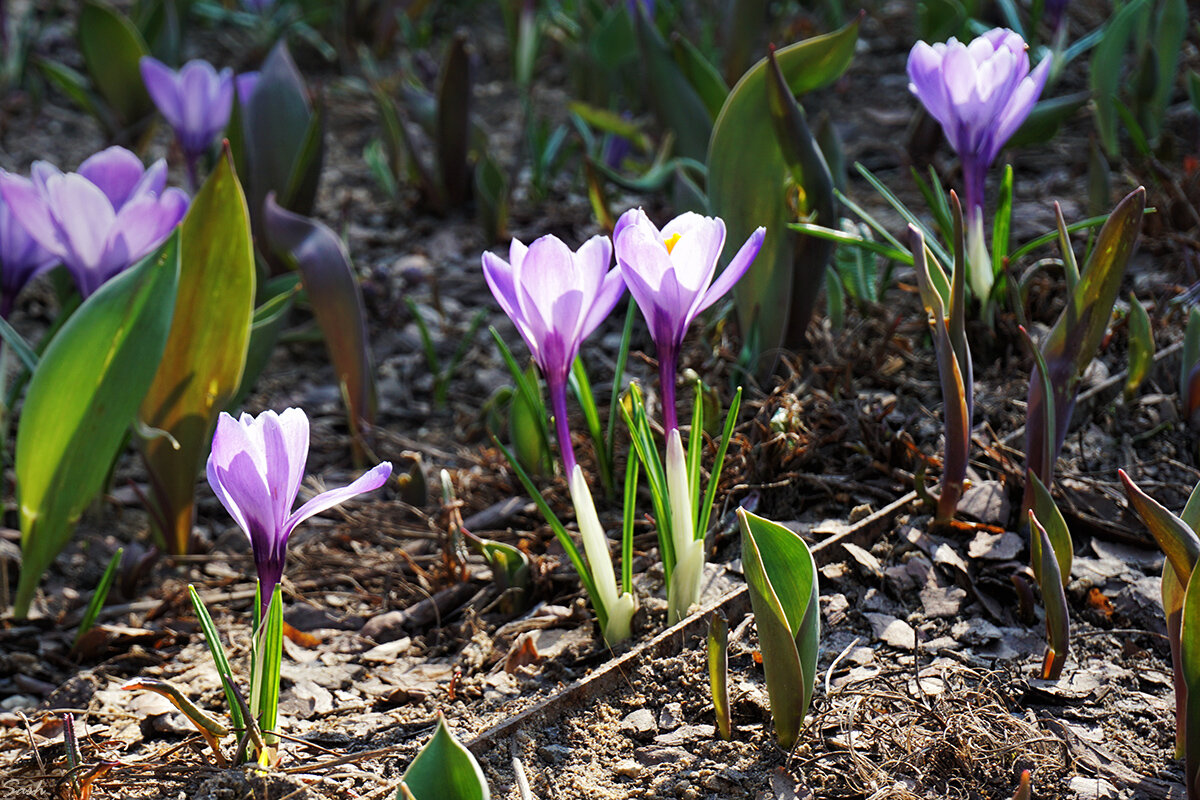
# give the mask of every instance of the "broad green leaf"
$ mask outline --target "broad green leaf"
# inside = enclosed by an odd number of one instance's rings
[[[169,432],[174,440],[158,437],[142,442],[141,450],[149,473],[155,520],[171,553],[186,554],[193,524],[196,477],[206,456],[216,418],[233,397],[242,379],[254,308],[256,274],[248,208],[227,150],[192,202],[180,232],[180,278],[171,330],[156,376],[144,398],[139,413],[143,424]]]
[[[97,91],[111,107],[122,125],[131,125],[151,113],[155,109],[141,77],[139,60],[150,52],[141,35],[129,20],[107,4],[98,0],[85,0],[79,15],[78,28],[79,47],[87,70]]]
[[[1187,523],[1169,511],[1137,486],[1124,470],[1118,470],[1118,475],[1122,481],[1131,504],[1164,553],[1175,572],[1180,584],[1185,585],[1190,578],[1200,557],[1200,538]]]
[[[642,75],[645,82],[645,91],[662,127],[676,135],[676,150],[681,156],[697,159],[702,158],[708,146],[712,119],[703,99],[676,63],[667,44],[647,17],[644,6],[639,3],[635,15],[635,31],[642,57]]]
[[[742,243],[761,225],[767,230],[761,250],[734,290],[738,315],[745,340],[756,344],[754,356],[774,350],[782,339],[790,304],[780,300],[792,296],[795,239],[786,224],[797,221],[781,179],[789,172],[768,108],[768,66],[765,57],[748,71],[730,93],[712,131],[707,157],[710,212],[726,221],[727,242]],[[774,52],[781,72],[792,94],[798,96],[832,82],[847,68],[853,55],[859,27],[857,21],[833,33],[790,45]],[[819,287],[800,286],[799,291],[816,293]],[[809,276],[819,284],[824,271]],[[770,370],[771,364],[756,365],[759,370]],[[730,247],[726,259],[734,254]]]
[[[734,0],[726,6],[723,36],[725,43],[724,66],[725,81],[729,83],[735,83],[754,62],[754,55],[760,51],[765,31],[764,21],[768,18],[768,0]]]
[[[739,509],[737,513],[741,529],[743,567],[752,602],[774,724],[779,745],[787,751],[795,744],[814,690],[819,636],[818,582],[815,562],[806,544],[798,534],[779,524]]]
[[[1072,293],[1041,348],[1047,365],[1054,393],[1054,435],[1049,453],[1044,453],[1030,438],[1035,432],[1027,426],[1028,467],[1041,476],[1049,476],[1067,431],[1080,378],[1095,355],[1106,330],[1125,270],[1137,240],[1145,205],[1146,191],[1140,187],[1124,198],[1100,230],[1090,256]],[[1042,383],[1034,376],[1029,385],[1027,415],[1035,419],[1045,403]]]
[[[1124,391],[1125,402],[1130,401],[1148,374],[1154,358],[1155,346],[1150,318],[1144,306],[1131,291],[1130,296],[1130,310],[1127,318],[1129,335],[1129,363]]]
[[[1183,683],[1186,687],[1186,706],[1185,719],[1178,721],[1184,724],[1185,783],[1189,797],[1193,797],[1200,788],[1200,719],[1200,576],[1200,570],[1194,570],[1189,577],[1184,598],[1180,630],[1180,664]]]
[[[1032,565],[1041,590],[1045,608],[1048,645],[1042,668],[1042,679],[1056,680],[1060,677],[1069,648],[1069,610],[1065,596],[1064,577],[1059,570],[1059,563],[1056,559],[1054,549],[1046,530],[1039,521],[1035,512],[1031,509],[1029,513],[1030,535],[1032,540],[1038,542],[1036,559]]]
[[[787,190],[789,197],[794,198],[796,216],[827,226],[836,225],[832,176],[816,141],[807,125],[804,113],[785,82],[773,50],[768,54],[768,105],[778,144],[790,174]],[[781,343],[787,350],[798,350],[803,346],[810,317],[822,284],[821,278],[830,263],[834,245],[824,238],[801,236],[795,238],[789,293],[790,301]]]
[[[439,711],[437,729],[429,742],[422,748],[402,776],[403,784],[415,800],[489,800],[490,792],[482,770],[475,758],[454,736],[446,725],[444,717]]]
[[[41,574],[68,541],[81,514],[102,489],[140,403],[153,378],[164,349],[173,313],[179,273],[179,236],[176,232],[157,250],[135,266],[104,284],[71,316],[47,348],[30,383],[17,432],[15,464],[19,502],[23,562],[14,605],[15,617],[25,617]]]
[[[443,197],[448,208],[458,207],[467,201],[471,186],[471,175],[468,159],[470,132],[469,102],[470,96],[470,69],[468,43],[465,33],[458,33],[452,39],[441,70],[437,91],[437,133],[435,139],[437,150]]]
[[[268,195],[265,208],[264,226],[270,246],[300,273],[317,322],[323,333],[347,408],[356,454],[361,446],[359,438],[367,433],[374,424],[376,408],[375,378],[368,343],[361,291],[344,244],[329,227],[320,222],[283,209]]]

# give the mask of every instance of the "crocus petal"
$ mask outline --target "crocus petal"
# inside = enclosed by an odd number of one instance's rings
[[[1028,117],[1043,89],[1052,63],[1052,56],[1047,56],[1038,65],[1018,86],[1003,110],[996,124],[991,150],[986,155],[988,163],[993,161],[1008,140]]]
[[[761,248],[765,235],[765,227],[760,227],[755,230],[712,284],[688,320],[689,324],[695,316],[709,307],[728,292],[746,272]]]
[[[183,105],[183,95],[180,89],[177,73],[165,64],[151,56],[143,56],[138,63],[146,90],[159,112],[172,128],[178,129],[183,123],[185,112]]]
[[[141,178],[130,193],[129,198],[124,202],[128,202],[137,197],[148,194],[153,195],[162,195],[166,187],[167,167],[165,159],[159,158],[146,169]]]
[[[178,205],[164,198],[167,202],[149,195],[135,199],[123,207],[117,216],[114,225],[116,240],[122,242],[129,265],[138,261],[150,253],[163,242],[182,216],[178,211]]]
[[[222,482],[223,471],[219,470],[215,461],[210,454],[206,464],[206,474],[209,484],[219,501],[234,520],[238,527],[245,532],[249,530],[249,524],[237,503],[226,490]]]
[[[237,75],[235,79],[235,84],[236,94],[239,104],[243,107],[249,103],[257,87],[260,75],[259,71],[249,71]]]
[[[42,194],[31,180],[7,173],[0,173],[0,193],[9,209],[24,230],[46,250],[61,258],[65,252],[57,233],[57,229],[52,218],[49,205]]]
[[[287,408],[277,417],[286,455],[288,468],[284,494],[288,497],[284,513],[279,517],[282,521],[287,515],[295,501],[303,478],[309,447],[309,423],[307,417],[300,408]]]
[[[612,268],[605,276],[590,309],[584,319],[580,334],[580,340],[586,338],[606,319],[625,292],[626,286],[621,271],[617,268]]]
[[[392,470],[391,462],[382,462],[347,486],[327,491],[311,499],[294,512],[286,521],[284,527],[284,537],[288,536],[299,523],[312,516],[337,505],[359,494],[379,488],[387,482]]]
[[[270,490],[254,459],[247,450],[234,455],[227,468],[215,464],[214,471],[218,482],[228,497],[240,510],[245,524],[243,528],[255,549],[259,550],[265,545],[271,545],[280,535],[272,515],[272,503]]]
[[[511,266],[493,253],[485,251],[481,257],[483,271],[486,283],[505,314],[512,318],[518,315],[520,311],[513,279],[513,272]]]
[[[723,248],[726,232],[723,220],[716,218],[707,218],[690,212],[675,219],[664,228],[661,235],[668,242],[678,233],[679,237],[673,246],[670,255],[674,275],[681,288],[681,302],[690,307],[696,298],[712,281],[716,266]]]
[[[116,217],[113,207],[105,193],[93,183],[79,174],[71,173],[51,178],[47,184],[47,199],[51,208],[58,235],[67,252],[64,259],[72,269],[95,269],[104,263],[108,240],[108,233],[112,230]]]
[[[616,243],[627,226],[634,224],[641,224],[650,226],[653,230],[657,238],[662,238],[658,236],[658,229],[649,218],[641,207],[629,209],[620,216],[613,229],[612,241]]]
[[[80,165],[78,173],[99,188],[108,198],[113,208],[118,209],[128,200],[144,177],[144,167],[141,160],[132,152],[122,147],[112,146],[91,156]]]

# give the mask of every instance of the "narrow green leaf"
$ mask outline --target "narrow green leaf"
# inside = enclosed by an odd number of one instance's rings
[[[1180,582],[1169,560],[1163,563],[1161,586],[1161,598],[1171,655],[1176,709],[1176,730],[1175,759],[1183,760],[1186,752],[1187,684],[1184,678],[1181,660],[1181,630],[1185,596],[1185,584]]]
[[[1197,398],[1191,396],[1190,385],[1193,368],[1200,362],[1200,306],[1194,306],[1189,310],[1185,333],[1184,343],[1181,356],[1179,390],[1180,398],[1185,412],[1184,419],[1189,420],[1191,415],[1191,411],[1197,407]]]
[[[671,531],[672,520],[665,473],[639,391],[636,383],[630,385],[629,400],[629,409],[624,402],[619,406],[629,429],[631,444],[642,466],[645,470],[654,513],[661,556],[663,562],[665,581],[669,586],[676,562],[676,558]]]
[[[912,255],[905,250],[855,234],[810,223],[800,222],[786,225],[791,230],[813,236],[821,237],[837,243],[860,249],[908,265],[912,265]]]
[[[175,443],[161,437],[143,441],[140,448],[148,470],[154,509],[152,516],[171,553],[187,553],[192,529],[196,476],[209,449],[212,431],[219,413],[229,404],[242,380],[253,314],[256,275],[248,209],[227,150],[192,202],[181,229],[179,283],[171,329],[157,374],[141,403],[139,417],[145,425],[169,432]]]
[[[754,356],[773,351],[781,342],[793,292],[792,276],[795,242],[786,224],[796,221],[790,198],[780,182],[788,167],[768,111],[768,60],[762,59],[743,76],[731,91],[712,130],[708,151],[708,196],[711,213],[726,220],[727,241],[741,243],[759,226],[766,226],[766,237],[756,258],[735,289],[737,313],[746,342],[755,343]],[[792,95],[800,95],[831,82],[845,70],[853,56],[858,33],[857,20],[831,34],[816,37],[774,51],[777,62]],[[814,292],[819,286],[823,270],[812,276],[818,287],[801,286],[798,291]],[[756,369],[769,371],[771,363],[759,363]]]
[[[121,125],[131,125],[151,113],[155,108],[142,81],[139,60],[150,52],[141,35],[129,20],[109,5],[99,0],[85,0],[79,13],[78,28],[79,45],[86,69],[99,93],[113,110]]]
[[[708,525],[725,457],[738,417],[742,395],[742,387],[738,386],[727,413],[723,431],[713,463],[703,500],[701,501],[696,529],[696,536],[701,539],[707,532]]]
[[[1125,401],[1130,402],[1138,389],[1149,373],[1155,353],[1155,345],[1150,318],[1144,306],[1131,290],[1130,295],[1130,311],[1127,319],[1129,336],[1129,363],[1124,390]]]
[[[1091,97],[1090,93],[1085,91],[1046,99],[1039,101],[1022,124],[1008,141],[1006,148],[1018,148],[1050,141],[1056,136],[1062,124],[1086,106]]]
[[[15,617],[25,617],[41,574],[67,542],[80,515],[101,490],[160,361],[172,319],[179,274],[179,236],[176,232],[157,250],[135,266],[104,284],[71,316],[47,348],[29,386],[17,433],[15,463],[20,509],[23,560],[14,606]]]
[[[82,636],[92,628],[107,598],[123,556],[124,548],[120,547],[112,556],[91,598],[80,623],[73,641],[73,648],[77,647]]]
[[[517,363],[511,352],[495,328],[490,326],[489,330],[514,381],[514,384],[526,407],[527,412],[536,423],[536,429],[541,440],[541,452],[547,453],[551,452],[550,444],[551,440],[547,414],[535,382],[526,376]],[[530,461],[521,461],[529,465]]]
[[[560,543],[579,576],[599,621],[602,630],[607,624],[607,614],[590,573],[586,567],[582,556],[574,541],[528,475],[509,449],[493,436],[493,443],[502,451],[526,492],[534,502]]]
[[[429,742],[424,746],[411,763],[402,777],[403,785],[415,800],[489,800],[490,794],[483,771],[474,757],[453,735],[439,711],[437,729]],[[397,794],[402,799],[405,794]]]
[[[710,686],[714,708],[714,713],[719,733],[724,740],[729,741],[732,736],[729,692],[728,687],[728,624],[724,615],[719,611],[714,611],[710,617],[707,640],[707,649]]]
[[[995,280],[999,281],[1004,274],[1004,268],[1010,244],[1010,239],[1013,193],[1013,170],[1011,164],[1006,164],[1001,182],[996,211],[994,216],[992,246],[992,259]]]
[[[5,345],[11,348],[18,357],[26,371],[30,373],[35,371],[39,360],[37,355],[20,334],[12,326],[8,321],[0,317],[0,337]]]
[[[267,758],[273,762],[276,756],[270,751],[281,740],[277,730],[283,633],[282,587],[277,584],[274,589],[265,621],[258,632],[259,702],[256,711],[266,747],[260,758],[260,763],[265,763]]]
[[[103,104],[102,100],[91,91],[88,77],[63,64],[43,57],[34,57],[33,62],[50,83],[86,113],[93,117],[107,130],[115,130],[118,126],[109,108]]]
[[[188,589],[189,597],[195,612],[216,670],[221,679],[231,720],[234,728],[239,731],[244,730],[246,723],[233,687],[233,675],[223,646],[211,616],[195,588],[189,584]]]
[[[815,563],[807,546],[798,534],[779,524],[738,509],[742,538],[743,567],[754,611],[772,715],[779,745],[787,751],[795,744],[812,696],[815,683],[819,632],[818,583]]]
[[[1104,35],[1095,49],[1090,64],[1090,74],[1097,129],[1109,158],[1118,158],[1119,148],[1116,102],[1121,84],[1125,53],[1136,21],[1142,13],[1147,0],[1132,0],[1117,12],[1106,27]]]
[[[608,452],[598,410],[595,399],[582,357],[577,356],[568,379],[570,387],[575,395],[584,414],[585,423],[591,438],[604,493],[606,497],[611,497],[614,486],[614,478],[611,465],[608,460]]]
[[[626,472],[624,488],[622,524],[622,560],[621,593],[632,593],[632,572],[634,524],[636,516],[637,492],[639,480],[639,460],[635,457],[626,457]]]
[[[357,454],[360,444],[359,439],[373,428],[376,410],[376,389],[361,292],[346,246],[329,227],[320,222],[282,209],[269,194],[266,201],[264,224],[269,244],[280,256],[288,259],[301,275],[315,318],[322,331],[338,381],[348,405],[347,412]]]
[[[703,447],[704,425],[703,382],[697,379],[694,385],[694,396],[693,411],[689,430],[686,457],[689,496],[694,503],[699,497],[699,485],[701,474],[701,456]],[[703,531],[698,528],[698,517],[699,505],[693,509],[693,531],[699,539],[703,537]]]

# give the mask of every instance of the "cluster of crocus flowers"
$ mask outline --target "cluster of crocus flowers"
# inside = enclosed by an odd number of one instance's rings
[[[667,223],[660,231],[640,208],[627,211],[619,219],[614,231],[616,256],[622,276],[644,316],[656,347],[659,363],[661,403],[666,446],[666,475],[671,513],[671,537],[677,561],[668,588],[668,619],[678,621],[699,598],[704,559],[704,531],[694,530],[696,498],[691,497],[691,483],[676,413],[675,384],[681,345],[693,320],[730,290],[744,274],[762,246],[765,228],[755,230],[718,277],[716,270],[725,243],[726,231],[723,220],[688,212]]]
[[[200,59],[189,61],[177,72],[151,56],[144,56],[140,61],[140,71],[147,91],[162,116],[174,130],[184,155],[193,190],[198,187],[197,162],[211,147],[216,136],[225,129],[230,119],[235,90],[234,75],[228,67],[219,72],[208,62]]]
[[[613,246],[605,236],[592,237],[575,252],[555,236],[547,234],[527,247],[515,238],[511,244],[508,263],[488,251],[482,254],[483,272],[489,288],[526,343],[546,383],[560,449],[588,565],[607,618],[604,638],[613,645],[629,637],[636,601],[630,593],[619,591],[606,536],[595,511],[593,499],[573,448],[567,411],[567,385],[569,374],[584,339],[608,316],[626,289],[618,269],[610,268]]]
[[[85,299],[109,279],[157,249],[184,216],[189,200],[180,189],[166,187],[166,162],[159,160],[146,170],[138,156],[121,147],[111,147],[84,160],[77,172],[65,173],[46,161],[34,162],[30,178],[0,172],[0,195],[19,224],[37,244],[68,269]]]
[[[1047,56],[1031,72],[1026,43],[1018,33],[997,27],[965,45],[952,37],[947,43],[917,43],[910,52],[907,67],[910,89],[939,123],[961,161],[966,205],[971,289],[985,303],[995,282],[983,232],[984,189],[986,172],[1010,137],[1030,114],[1045,85],[1052,59]]]
[[[239,420],[222,411],[217,424],[207,465],[208,482],[219,500],[249,539],[261,588],[262,616],[264,620],[270,599],[283,574],[288,538],[300,523],[357,495],[380,488],[390,476],[393,465],[384,461],[348,485],[320,493],[292,512],[304,473],[309,446],[309,421],[302,409],[290,408],[279,414],[269,409],[255,417],[244,413]]]

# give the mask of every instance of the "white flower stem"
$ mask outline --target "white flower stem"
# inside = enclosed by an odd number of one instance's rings
[[[619,593],[608,542],[595,510],[594,503],[581,467],[577,463],[570,475],[569,488],[591,576],[601,603],[608,618],[603,635],[610,647],[630,637],[632,617],[637,607],[636,599],[629,592]]]
[[[984,307],[989,306],[989,298],[994,282],[993,270],[984,232],[982,207],[977,206],[969,210],[970,216],[967,233],[967,258],[969,265],[967,274],[972,292]]]
[[[672,540],[675,552],[675,565],[668,586],[668,624],[674,624],[685,616],[691,606],[699,601],[704,560],[704,542],[694,536],[694,512],[686,460],[679,431],[675,428],[669,431],[667,437],[666,474],[671,513]]]

